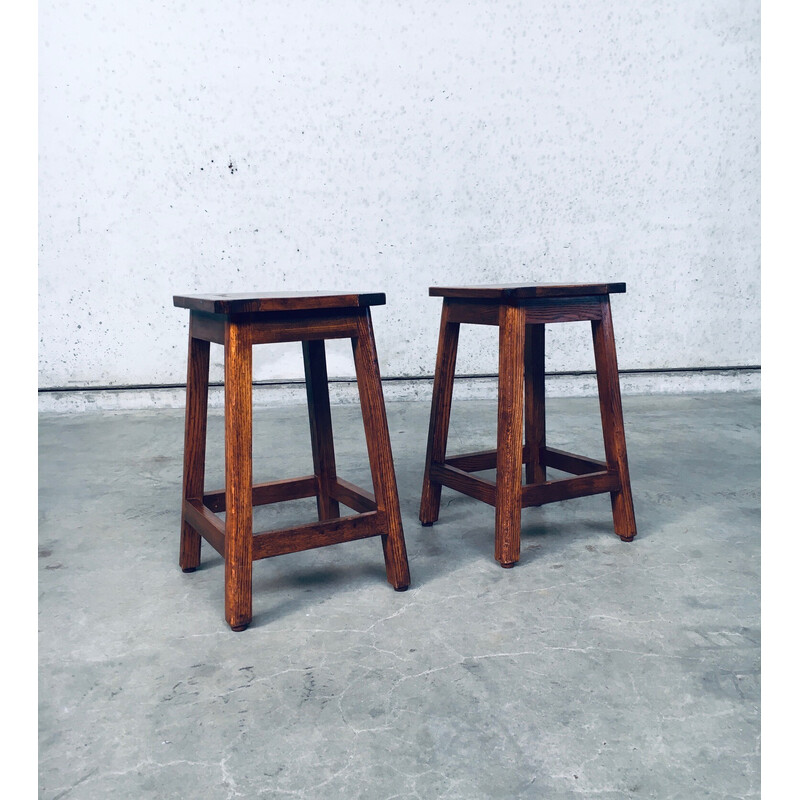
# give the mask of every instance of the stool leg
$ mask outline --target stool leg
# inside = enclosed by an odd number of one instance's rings
[[[225,617],[232,629],[236,631],[245,630],[252,618],[252,352],[252,339],[250,327],[229,321],[225,327],[225,493],[226,498],[225,545]]]
[[[187,377],[182,502],[192,499],[202,499],[204,491],[204,475],[206,442],[209,360],[210,342],[193,337],[190,322]],[[194,572],[200,563],[201,535],[182,517],[180,544],[179,565],[184,572]]]
[[[420,522],[425,526],[431,525],[438,520],[441,498],[442,484],[432,482],[430,476],[431,464],[441,464],[445,458],[451,408],[460,323],[448,322],[448,308],[446,299],[443,303],[433,389],[426,458],[419,515]]]
[[[358,336],[352,340],[358,388],[377,509],[385,516],[386,533],[381,535],[388,581],[398,592],[408,588],[410,578],[386,414],[369,308],[367,306],[357,318]]]
[[[546,444],[545,427],[545,385],[544,366],[545,344],[545,324],[526,324],[525,351],[525,443],[527,454],[525,464],[526,484],[546,483],[546,469],[542,459],[542,452]]]
[[[326,363],[324,340],[310,340],[302,343],[314,470],[318,485],[317,504],[319,520],[323,521],[340,517],[339,503],[333,498],[331,491],[336,479],[336,470]]]
[[[621,489],[611,493],[612,510],[616,534],[624,541],[630,541],[636,536],[636,529],[627,457],[615,343],[609,297],[605,296],[601,304],[601,320],[592,320],[592,328],[605,452],[609,469],[619,473]]]
[[[525,321],[525,310],[516,306],[502,305],[500,310],[497,453],[495,541],[495,559],[505,568],[511,568],[519,559],[522,498],[522,465],[523,443]]]

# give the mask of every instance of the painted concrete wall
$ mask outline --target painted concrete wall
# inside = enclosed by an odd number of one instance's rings
[[[195,0],[191,2],[42,0],[40,8],[40,387],[68,387],[176,383],[185,380],[186,312],[171,307],[173,293],[308,289],[386,291],[389,303],[373,313],[384,376],[432,374],[440,303],[426,295],[429,284],[624,280],[630,292],[613,298],[620,366],[631,369],[751,365],[760,363],[759,264],[759,3],[755,0],[508,0],[504,2]],[[591,369],[587,323],[551,329],[547,370]],[[458,368],[463,374],[496,372],[495,330],[472,329],[462,339]],[[298,344],[256,348],[255,379],[297,378],[302,374]],[[331,375],[353,375],[350,350],[341,341],[328,348]],[[213,347],[214,377],[221,377],[221,351]]]

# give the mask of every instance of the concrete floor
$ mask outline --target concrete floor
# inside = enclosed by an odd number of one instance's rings
[[[39,659],[40,795],[43,800],[114,798],[446,798],[738,798],[759,795],[760,453],[758,394],[625,397],[624,407],[639,538],[624,545],[614,536],[607,494],[523,510],[522,560],[514,570],[503,570],[493,561],[493,509],[445,489],[440,523],[428,529],[416,522],[429,406],[424,402],[390,404],[388,409],[412,578],[410,591],[396,594],[385,581],[380,544],[372,539],[261,561],[254,568],[254,622],[245,633],[232,633],[224,621],[222,560],[205,544],[202,569],[185,575],[177,567],[183,414],[173,411],[40,417]],[[311,472],[304,406],[257,410],[254,455],[257,481]],[[602,454],[596,399],[552,399],[547,424],[551,445],[596,457]],[[360,412],[353,405],[333,408],[340,475],[369,487]],[[450,453],[492,447],[496,412],[492,402],[455,401]],[[259,529],[313,520],[314,501],[306,500],[258,510]],[[210,420],[208,488],[220,486],[222,420]]]

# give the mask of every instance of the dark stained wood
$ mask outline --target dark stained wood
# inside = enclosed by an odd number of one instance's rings
[[[209,360],[209,343],[195,338],[190,324],[188,355],[184,448],[183,487],[182,495],[184,504],[187,500],[201,498],[204,491],[205,453],[206,449]],[[183,514],[182,518],[180,542],[179,564],[184,572],[193,572],[200,564],[201,542],[199,533]]]
[[[546,465],[542,462],[541,453],[545,445],[546,436],[545,413],[545,326],[541,324],[527,324],[525,337],[525,436],[525,450],[523,457],[527,484],[542,483],[546,481]]]
[[[315,475],[293,478],[256,484],[252,487],[252,505],[256,506],[311,497],[317,495],[317,479]],[[225,489],[205,493],[203,497],[203,503],[213,512],[225,512]]]
[[[508,284],[452,287],[430,287],[428,295],[452,298],[480,299],[504,302],[532,298],[559,297],[578,297],[592,295],[604,295],[626,291],[626,284],[622,282],[615,283],[581,284]]]
[[[313,463],[318,485],[317,500],[318,517],[321,521],[340,517],[339,505],[333,494],[333,490],[336,479],[336,469],[324,339],[302,342]]]
[[[442,308],[432,400],[419,518],[423,525],[431,525],[438,519],[441,500],[441,486],[432,475],[431,469],[433,464],[441,464],[445,457],[450,418],[459,332],[459,323],[450,320],[450,304],[444,300]]]
[[[407,589],[410,579],[403,529],[383,394],[380,379],[380,373],[369,308],[364,308],[358,318],[358,335],[352,341],[357,380],[369,459],[377,507],[385,519],[385,533],[381,536],[388,580],[398,592]]]
[[[225,317],[222,315],[217,315],[196,311],[190,312],[190,328],[193,336],[200,339],[222,345],[224,345],[225,329]]]
[[[573,322],[600,319],[601,314],[600,303],[600,298],[588,297],[590,298],[556,298],[520,301],[525,310],[525,316],[527,324],[536,324]]]
[[[502,304],[500,312],[498,399],[496,506],[495,531],[495,559],[503,566],[507,567],[519,561],[522,497],[522,472],[524,389],[525,310],[517,306]]]
[[[479,300],[463,300],[447,299],[445,303],[448,310],[448,321],[452,323],[461,323],[491,325],[499,325],[499,308],[497,302],[487,302]]]
[[[367,512],[377,510],[377,503],[374,495],[358,487],[341,477],[337,477],[332,490],[334,496],[337,501],[358,512]]]
[[[174,295],[173,300],[175,306],[215,314],[260,313],[286,311],[298,311],[327,308],[353,308],[385,304],[385,293],[377,293],[345,294],[321,291],[310,291],[306,292],[270,292],[209,294],[197,295]]]
[[[557,479],[541,484],[531,484],[522,488],[522,507],[536,506],[578,497],[614,491],[618,490],[620,485],[619,477],[616,473],[600,472],[582,475],[578,477]]]
[[[302,525],[287,529],[258,533],[253,538],[253,553],[256,560],[380,535],[384,527],[383,512],[374,511],[361,514]]]
[[[543,460],[545,465],[555,469],[577,475],[606,471],[609,467],[605,462],[598,460],[560,450],[554,448],[546,447],[543,453]]]
[[[225,617],[233,630],[245,630],[252,618],[252,560],[373,536],[381,536],[388,580],[399,591],[407,589],[410,579],[398,497],[369,305],[385,303],[384,294],[336,295],[321,293],[175,296],[176,305],[191,309],[180,565],[191,572],[199,562],[200,537],[207,539],[225,561]],[[309,414],[315,474],[252,485],[252,348],[255,343],[302,341],[309,403]],[[375,495],[337,477],[330,414],[324,339],[351,337]],[[209,341],[225,345],[225,490],[204,493],[204,472],[208,379]],[[252,506],[317,496],[320,522],[252,536]],[[340,501],[360,514],[339,518]],[[227,512],[224,524],[213,512]]]
[[[616,534],[628,542],[636,533],[626,453],[615,345],[611,320],[609,293],[625,292],[625,283],[476,286],[470,287],[431,287],[429,295],[443,297],[443,310],[433,394],[420,519],[423,524],[430,524],[438,518],[442,484],[495,506],[495,557],[503,567],[511,567],[519,558],[521,508],[592,494],[610,492]],[[545,324],[588,320],[592,324],[606,462],[546,447],[544,366]],[[498,383],[498,447],[494,449],[445,457],[458,330],[456,323],[495,324],[500,327],[500,359]],[[570,473],[578,477],[547,481],[547,467]],[[497,469],[496,484],[476,477],[469,473]],[[446,322],[456,326],[448,346]],[[525,487],[521,479],[521,463],[526,465]]]
[[[602,307],[603,314],[600,321],[592,322],[592,328],[597,374],[598,390],[605,451],[608,468],[618,473],[620,480],[620,489],[611,493],[611,500],[615,531],[623,541],[631,541],[637,534],[629,474],[615,342],[609,298],[605,298]]]
[[[495,469],[497,464],[497,449],[476,451],[451,457],[445,459],[444,463],[467,473]]]
[[[445,463],[431,465],[431,476],[439,485],[443,485],[479,500],[490,505],[495,505],[496,488],[494,483],[475,476],[465,471]]]
[[[357,314],[349,309],[342,312],[321,312],[316,311],[287,313],[277,313],[273,315],[236,315],[237,321],[250,326],[253,344],[264,344],[295,341],[341,338],[351,338],[357,334]]]
[[[252,510],[252,345],[249,326],[228,322],[226,326],[225,347],[225,485],[226,489],[225,558],[225,613],[227,621],[233,630],[245,630],[252,618],[252,565],[253,555]]]
[[[199,499],[191,499],[184,502],[183,509],[184,516],[212,547],[224,558],[225,554],[225,524],[211,510],[204,506]]]

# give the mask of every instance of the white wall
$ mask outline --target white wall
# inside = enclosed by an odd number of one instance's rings
[[[628,369],[752,365],[760,363],[759,264],[759,3],[755,0],[517,0],[474,2],[193,0],[189,2],[40,0],[40,387],[180,383],[185,377],[187,312],[171,307],[173,293],[322,288],[387,292],[388,305],[373,312],[384,376],[431,375],[434,361],[440,301],[426,296],[429,284],[624,280],[629,294],[613,297],[620,366]],[[583,325],[552,327],[547,368],[555,371],[591,369],[591,352]],[[496,372],[495,331],[471,328],[462,338],[459,373]],[[295,378],[303,374],[298,344],[256,348],[255,379]],[[328,349],[331,375],[352,375],[350,351],[339,341]],[[221,348],[213,348],[216,378],[221,375]]]

